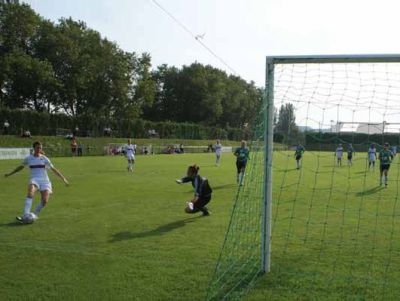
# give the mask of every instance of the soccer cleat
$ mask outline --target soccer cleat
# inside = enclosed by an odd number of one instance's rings
[[[24,221],[23,217],[19,216],[18,217],[17,215],[16,220],[22,223],[24,222]]]
[[[207,208],[203,208],[202,213],[203,213],[202,216],[209,216],[210,214]]]

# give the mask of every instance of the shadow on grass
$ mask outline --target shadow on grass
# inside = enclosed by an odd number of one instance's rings
[[[135,233],[128,231],[121,232],[113,234],[111,240],[110,238],[109,242],[114,242],[126,240],[130,239],[141,238],[152,236],[156,236],[163,235],[174,230],[185,226],[186,224],[194,222],[195,219],[200,218],[203,216],[198,216],[196,217],[190,218],[166,224],[158,227],[152,230],[150,230],[138,233]]]
[[[374,187],[370,189],[356,193],[356,196],[360,197],[362,196],[371,195],[376,193],[383,189],[384,189],[384,188],[380,186],[375,186],[377,187]]]
[[[300,169],[294,168],[291,168],[287,169],[274,169],[274,171],[279,172],[289,172],[299,170],[301,170],[301,167]]]
[[[0,224],[0,227],[18,227],[30,225],[32,224],[25,224],[18,222],[10,222],[8,223]]]
[[[353,173],[355,174],[366,174],[369,172],[367,171],[360,171],[358,172]]]
[[[213,186],[212,188],[213,190],[217,190],[227,188],[235,187],[238,185],[236,184],[232,183],[234,184],[228,184],[217,186]]]

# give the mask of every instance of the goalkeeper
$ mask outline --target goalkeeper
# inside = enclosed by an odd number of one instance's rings
[[[191,182],[195,193],[193,199],[187,203],[185,210],[186,213],[195,213],[201,211],[203,214],[203,216],[208,216],[209,212],[206,206],[211,200],[212,190],[207,179],[202,177],[198,174],[199,168],[196,164],[188,167],[187,176],[175,181],[180,184]]]

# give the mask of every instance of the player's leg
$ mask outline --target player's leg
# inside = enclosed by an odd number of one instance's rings
[[[239,162],[237,161],[236,160],[237,174],[237,184],[239,184],[239,179],[241,171],[241,166]]]
[[[380,166],[380,185],[384,184],[383,183],[383,172],[384,174],[382,163]]]
[[[35,213],[37,217],[38,216],[43,208],[47,205],[51,191],[51,190],[46,189],[41,191],[41,200],[40,202],[35,209]]]
[[[24,210],[23,209],[23,214],[21,217],[19,216],[16,217],[17,220],[22,222],[25,215],[29,214],[31,209],[34,195],[38,188],[35,183],[30,183],[28,186],[27,197],[26,195]]]
[[[388,165],[386,169],[385,167],[384,173],[385,177],[384,179],[385,187],[387,187],[388,183],[388,173],[389,167]]]
[[[133,157],[131,160],[131,172],[133,172],[134,162],[135,164],[135,160]]]
[[[128,172],[132,172],[133,171],[134,159],[131,157],[129,157],[128,160]]]
[[[241,187],[243,184],[244,179],[245,175],[245,172],[246,164],[242,164],[241,169],[240,167],[239,179],[239,183]]]
[[[216,155],[216,165],[219,166],[220,162],[220,155],[218,152]]]

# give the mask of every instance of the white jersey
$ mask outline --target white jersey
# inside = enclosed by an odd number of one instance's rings
[[[369,161],[375,161],[376,159],[376,149],[374,148],[369,148],[368,151],[368,157]]]
[[[342,158],[343,154],[343,147],[337,147],[336,152],[336,157],[338,158]]]
[[[134,157],[136,150],[136,144],[129,144],[125,146],[125,149],[127,158],[134,158]]]
[[[42,155],[36,157],[33,155],[29,155],[23,160],[22,165],[27,166],[29,166],[30,170],[31,170],[30,179],[39,182],[50,182],[46,169],[49,169],[53,167],[52,163],[50,161],[46,156]]]
[[[222,150],[222,144],[216,144],[215,147],[215,151],[217,155],[220,155]]]

